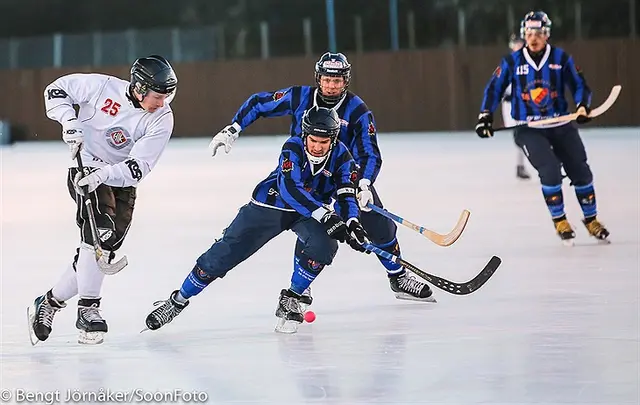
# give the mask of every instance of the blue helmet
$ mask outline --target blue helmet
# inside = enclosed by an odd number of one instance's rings
[[[540,30],[544,34],[550,37],[551,31],[552,22],[546,13],[542,11],[530,11],[524,18],[521,22],[521,26],[520,31],[521,38],[525,38],[525,34],[527,30]]]

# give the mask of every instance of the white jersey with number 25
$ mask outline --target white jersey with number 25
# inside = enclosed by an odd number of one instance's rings
[[[135,186],[151,171],[158,161],[172,135],[174,124],[173,113],[168,102],[152,113],[136,107],[128,95],[130,83],[119,78],[101,74],[87,74],[77,73],[62,76],[46,87],[44,94],[47,118],[63,123],[76,117],[73,104],[80,106],[77,118],[82,125],[84,140],[81,156],[85,167],[98,167],[111,166],[110,175],[105,184],[116,187]],[[69,167],[76,167],[76,162],[72,161]]]

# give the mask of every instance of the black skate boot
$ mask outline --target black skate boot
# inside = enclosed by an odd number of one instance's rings
[[[104,334],[108,332],[108,327],[106,322],[101,316],[99,310],[101,298],[80,298],[78,301],[78,314],[76,323],[76,327],[79,331],[78,343],[85,344],[101,344],[104,340]]]
[[[56,312],[66,307],[67,304],[54,298],[50,289],[45,295],[37,297],[32,305],[27,308],[27,312],[29,325],[30,342],[34,345],[41,341],[45,341],[49,336],[52,330],[52,323]]]
[[[304,319],[303,313],[300,304],[300,300],[301,296],[289,289],[283,289],[280,294],[279,303],[277,308],[275,314],[279,319],[275,329],[276,332],[285,333],[296,333],[298,325],[302,323]]]
[[[561,217],[553,220],[557,233],[560,238],[565,246],[574,246],[575,233],[566,218],[566,215]]]
[[[311,289],[309,286],[302,294],[300,297],[301,310],[303,314],[306,310],[312,303],[313,302],[313,298],[311,294]]]
[[[519,179],[527,180],[531,178],[524,165],[517,165],[517,172],[516,174]]]
[[[146,325],[149,330],[156,330],[169,323],[176,317],[190,304],[188,300],[183,303],[177,301],[176,297],[179,291],[177,290],[170,294],[169,299],[155,302],[154,305],[159,307],[155,309],[147,316],[145,321]]]
[[[609,244],[610,242],[608,238],[610,234],[609,231],[605,228],[603,224],[598,221],[595,216],[583,219],[583,223],[587,229],[590,235],[596,238],[600,242]]]
[[[410,276],[408,272],[403,272],[403,273],[389,277],[390,284],[391,288],[395,293],[396,298],[406,300],[411,300],[435,303],[436,301],[430,288],[427,284],[419,281],[414,276]]]

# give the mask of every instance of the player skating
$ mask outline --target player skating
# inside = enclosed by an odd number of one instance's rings
[[[578,124],[588,122],[591,102],[591,92],[580,69],[576,65],[572,57],[560,48],[551,45],[547,42],[551,31],[551,21],[543,11],[529,12],[521,22],[521,35],[526,41],[526,47],[503,58],[486,87],[476,129],[477,134],[482,138],[493,137],[492,116],[508,86],[512,86],[512,116],[520,125],[536,120],[568,114],[568,104],[564,94],[565,86],[569,87],[577,104]],[[561,122],[542,127],[518,126],[515,135],[516,143],[523,149],[533,167],[537,170],[542,186],[542,192],[555,226],[556,231],[565,244],[572,245],[575,234],[565,215],[562,183],[561,164],[574,187],[576,195],[584,216],[583,222],[590,235],[605,242],[610,233],[597,219],[596,199],[591,169],[588,164],[584,146],[577,129],[572,122]]]
[[[169,103],[177,85],[176,75],[168,61],[160,56],[154,55],[136,60],[132,65],[130,80],[99,74],[73,74],[62,76],[46,87],[44,94],[46,115],[62,124],[62,138],[70,147],[72,160],[80,154],[85,170],[82,174],[74,162],[70,164],[67,181],[68,191],[77,204],[76,222],[80,228],[80,243],[73,260],[54,287],[37,298],[28,310],[31,344],[46,340],[50,335],[55,314],[66,306],[66,300],[79,295],[76,327],[79,331],[79,343],[101,344],[109,327],[100,314],[101,288],[105,274],[99,270],[93,245],[92,231],[85,202],[88,197],[92,204],[101,246],[107,261],[115,259],[115,251],[121,247],[130,226],[136,198],[136,186],[153,169],[165,148],[173,131],[174,119]],[[73,105],[79,105],[77,117]]]

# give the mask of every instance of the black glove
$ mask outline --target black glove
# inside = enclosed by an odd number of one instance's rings
[[[321,222],[324,226],[329,237],[336,240],[340,242],[345,242],[349,237],[348,229],[344,221],[334,212],[330,211],[322,217]]]
[[[347,223],[348,235],[347,242],[351,248],[357,251],[365,253],[370,254],[371,252],[365,249],[362,245],[366,243],[370,243],[368,236],[366,232],[362,226],[357,218],[352,218]]]
[[[475,130],[477,134],[480,138],[487,138],[492,137],[494,133],[492,126],[493,118],[491,114],[487,112],[482,112],[478,117],[478,121],[476,125]]]
[[[578,104],[577,107],[577,113],[581,113],[583,108],[586,115],[580,115],[576,118],[576,122],[579,124],[583,124],[588,122],[591,121],[591,118],[587,116],[590,114],[591,110],[592,109],[588,106],[580,104]]]

